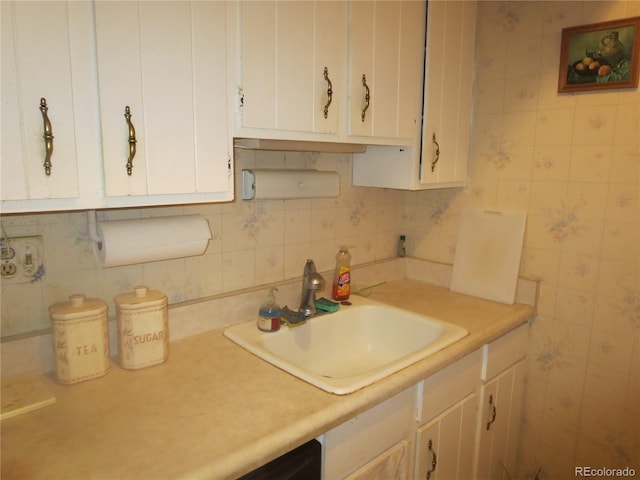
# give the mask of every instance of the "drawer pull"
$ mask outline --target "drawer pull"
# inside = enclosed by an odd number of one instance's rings
[[[331,105],[332,101],[332,97],[333,93],[332,88],[332,83],[329,77],[328,71],[328,67],[324,67],[324,79],[326,80],[327,84],[327,98],[328,98],[327,102],[324,107],[324,118],[327,119],[328,117],[329,106]]]
[[[362,85],[364,86],[365,90],[365,105],[363,109],[361,114],[361,118],[362,122],[365,122],[366,112],[370,105],[370,90],[368,84],[367,86],[366,76],[364,73],[362,76]]]
[[[132,175],[133,160],[135,156],[136,152],[136,143],[137,143],[134,125],[131,121],[130,107],[126,105],[124,114],[128,127],[129,133],[128,138],[129,150],[129,154],[126,166],[128,176]]]
[[[427,471],[426,476],[426,480],[430,480],[432,473],[435,472],[437,465],[437,458],[436,451],[434,450],[432,441],[430,438],[428,445],[428,449],[432,456],[431,469]]]
[[[432,160],[431,167],[431,171],[434,172],[436,164],[438,163],[439,159],[440,151],[438,142],[436,140],[436,136],[435,131],[432,136],[432,141],[435,146],[434,159]]]
[[[48,117],[48,107],[44,96],[40,101],[40,110],[42,114],[44,126],[44,133],[43,137],[45,142],[45,157],[43,165],[44,169],[46,175],[49,176],[51,173],[52,164],[51,159],[53,151],[53,141],[54,137],[52,133],[52,128],[51,123]]]
[[[487,421],[486,430],[490,430],[492,424],[495,422],[497,413],[495,403],[494,405],[493,397],[494,396],[490,395],[489,400],[489,404],[491,408],[491,419],[488,423]]]

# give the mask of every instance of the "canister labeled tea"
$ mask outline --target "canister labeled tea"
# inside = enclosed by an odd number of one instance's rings
[[[71,384],[103,376],[110,370],[110,359],[107,310],[107,305],[102,300],[87,298],[82,293],[69,296],[69,301],[55,304],[48,308],[53,326],[54,350],[58,382],[65,384]]]
[[[150,290],[145,286],[135,286],[133,293],[122,294],[115,297],[118,330],[119,352],[118,356],[120,365],[126,369],[137,369],[154,365],[165,362],[168,358],[169,342],[168,319],[168,304],[166,295],[158,291]]]

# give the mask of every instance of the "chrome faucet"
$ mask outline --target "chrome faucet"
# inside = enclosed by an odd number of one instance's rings
[[[301,313],[306,317],[310,317],[316,314],[316,309],[315,304],[317,291],[323,290],[324,286],[324,279],[317,271],[313,260],[308,259],[305,265],[303,274],[302,289],[299,311]]]

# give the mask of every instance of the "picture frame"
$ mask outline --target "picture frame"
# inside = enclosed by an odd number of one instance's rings
[[[637,88],[640,69],[640,16],[566,28],[562,30],[558,88],[559,93],[591,91],[625,88]]]

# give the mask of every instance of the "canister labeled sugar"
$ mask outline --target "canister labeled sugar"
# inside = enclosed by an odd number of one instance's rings
[[[57,378],[60,383],[71,384],[103,376],[109,371],[110,363],[107,306],[102,300],[87,298],[82,294],[70,295],[68,302],[57,303],[49,307],[50,316],[53,326],[53,336]]]
[[[137,369],[154,365],[165,362],[168,358],[169,344],[168,319],[168,304],[166,295],[158,291],[150,290],[145,286],[135,286],[133,292],[116,296],[115,298],[119,347],[119,364],[126,369]]]

